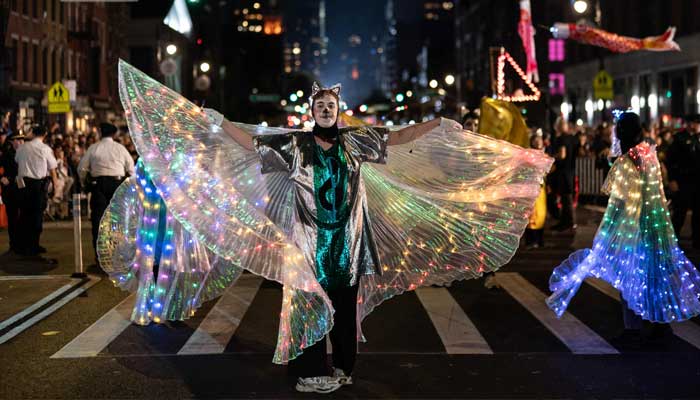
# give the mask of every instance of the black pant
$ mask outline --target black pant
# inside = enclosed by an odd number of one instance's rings
[[[98,177],[91,180],[91,196],[90,202],[91,212],[92,236],[93,249],[94,248],[97,254],[97,249],[96,244],[99,232],[99,227],[100,221],[116,190],[122,182],[122,179],[114,177]]]
[[[19,204],[20,204],[19,197],[19,190],[14,182],[2,187],[2,200],[6,211],[8,222],[8,231],[10,250],[17,252],[20,248],[19,217],[20,217]]]
[[[573,205],[573,194],[560,194],[561,204],[561,210],[560,221],[559,223],[562,227],[567,228],[571,227],[576,224],[575,211]]]
[[[332,360],[333,366],[343,370],[346,375],[350,375],[354,367],[357,351],[357,295],[359,285],[326,291],[335,309],[334,320],[334,325],[329,335],[332,346]],[[330,372],[327,362],[326,340],[321,340],[307,349],[297,358],[289,362],[288,371],[290,376],[302,378],[320,376],[329,376]]]
[[[680,237],[680,233],[684,224],[688,209],[692,211],[691,227],[692,229],[692,240],[694,248],[700,246],[700,191],[695,188],[689,189],[681,187],[681,191],[674,194],[672,202],[672,222],[677,237]]]
[[[531,245],[536,244],[540,247],[543,247],[543,235],[544,229],[534,229],[526,228],[525,233],[525,241],[526,245]]]
[[[18,230],[20,239],[18,245],[18,252],[27,255],[35,255],[39,254],[39,244],[40,236],[43,230],[43,214],[47,206],[48,186],[48,179],[38,179],[24,178],[25,187],[19,190],[19,200],[20,198],[19,211],[20,215],[18,220],[19,226]]]

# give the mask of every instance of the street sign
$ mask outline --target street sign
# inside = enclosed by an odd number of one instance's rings
[[[280,101],[280,96],[277,94],[252,94],[249,96],[249,100],[253,103],[261,103],[268,102],[275,103]]]
[[[595,99],[613,100],[613,79],[605,70],[601,70],[595,77],[593,81],[594,95]]]
[[[60,82],[56,82],[49,90],[47,94],[48,111],[50,114],[59,113],[66,113],[71,110],[70,105],[70,93],[66,87]]]

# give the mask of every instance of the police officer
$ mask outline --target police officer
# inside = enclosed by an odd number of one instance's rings
[[[666,162],[668,171],[669,189],[672,194],[672,221],[676,235],[680,238],[680,232],[684,224],[685,218],[688,210],[692,210],[692,219],[691,223],[693,248],[700,249],[700,114],[694,114],[685,117],[686,129],[677,133],[667,153]]]
[[[49,180],[50,176],[55,188],[57,180],[56,168],[57,162],[50,147],[44,143],[47,133],[46,127],[41,125],[34,125],[31,130],[32,136],[31,140],[18,147],[15,158],[18,166],[18,171],[16,180],[19,190],[20,207],[19,225],[20,239],[18,253],[27,256],[37,256],[46,250],[38,244],[43,229],[43,214],[47,207]],[[54,264],[56,260],[44,260]]]
[[[0,184],[2,199],[7,214],[9,243],[10,247],[9,252],[18,253],[19,249],[20,238],[18,230],[19,226],[19,191],[16,180],[18,172],[18,166],[15,159],[17,149],[24,143],[25,137],[23,133],[20,132],[10,135],[3,145],[0,157],[0,167],[3,171],[0,177]]]
[[[107,123],[100,124],[101,140],[90,146],[82,158],[78,166],[78,173],[84,188],[87,180],[87,187],[91,194],[90,204],[91,210],[92,233],[93,245],[96,251],[96,244],[99,228],[99,223],[116,190],[126,176],[134,174],[134,162],[131,156],[124,146],[114,141],[113,136],[118,131],[114,125]]]

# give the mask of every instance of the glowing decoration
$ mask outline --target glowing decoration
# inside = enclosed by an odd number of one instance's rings
[[[563,314],[584,279],[590,275],[603,279],[618,289],[631,310],[645,319],[654,322],[669,322],[686,320],[700,314],[700,274],[678,246],[667,208],[663,189],[660,165],[654,148],[643,142],[618,159],[613,166],[604,185],[604,190],[611,195],[606,211],[593,243],[593,248],[576,251],[563,263],[555,269],[550,279],[550,289],[554,292],[547,300],[548,305],[559,317]]]
[[[549,61],[565,61],[565,51],[564,40],[558,39],[549,39],[548,46],[549,46],[548,51],[548,55]]]
[[[243,149],[221,130],[205,111],[121,60],[119,66],[119,89],[133,141],[156,188],[174,219],[210,251],[234,265],[283,284],[283,296],[277,345],[273,362],[284,363],[296,357],[307,347],[323,339],[333,326],[333,306],[315,276],[315,247],[302,247],[305,225],[299,222],[296,179],[305,179],[313,165],[294,164],[300,175],[293,180],[284,172],[261,173],[260,154]],[[356,203],[367,210],[368,219],[361,222],[372,230],[377,251],[376,273],[356,275],[359,284],[358,317],[360,321],[385,300],[418,287],[480,277],[484,272],[495,270],[509,261],[517,248],[544,176],[551,166],[552,159],[539,152],[461,130],[442,130],[438,128],[410,145],[389,147],[386,164],[349,163],[367,200]],[[266,140],[304,139],[310,133],[235,123],[238,127],[256,136],[277,136]],[[344,128],[344,143],[371,135],[377,140],[387,140],[389,132],[378,127]],[[364,261],[353,258],[350,262],[358,264]],[[151,248],[143,247],[143,252],[150,254]]]
[[[163,23],[179,33],[189,37],[193,26],[191,18],[184,0],[175,0],[172,5],[168,13],[163,21]]]
[[[656,51],[680,51],[679,45],[673,40],[675,35],[676,27],[669,27],[662,35],[643,38],[642,39],[623,36],[585,25],[566,23],[555,23],[550,30],[555,38],[576,40],[581,43],[605,48],[613,52],[622,53],[641,50]]]
[[[565,75],[562,73],[549,73],[549,84],[550,94],[555,95],[565,95]]]
[[[152,321],[157,323],[163,320],[183,320],[189,318],[202,303],[218,296],[240,276],[242,269],[208,251],[205,247],[168,213],[143,164],[139,162],[136,169],[136,175],[125,180],[117,190],[101,221],[97,243],[97,253],[102,267],[116,285],[125,290],[136,292],[136,301],[130,320],[141,325],[146,325]],[[159,264],[157,278],[154,274],[154,264]]]
[[[515,102],[538,101],[541,96],[541,92],[528,77],[522,69],[505,49],[501,48],[497,61],[497,65],[496,78],[497,82],[496,91],[496,98],[504,101]],[[514,69],[520,78],[530,90],[532,94],[517,94],[509,95],[505,94],[505,69],[506,61]]]
[[[538,66],[536,58],[535,39],[534,41],[535,31],[532,22],[530,0],[520,0],[520,19],[518,25],[518,32],[521,39],[526,56],[526,77],[533,82],[539,82]]]

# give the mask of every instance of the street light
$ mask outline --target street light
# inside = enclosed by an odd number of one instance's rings
[[[588,9],[588,2],[584,0],[576,0],[573,3],[573,7],[574,9],[577,13],[581,14],[585,13]]]
[[[304,93],[302,90],[298,90],[296,93],[296,94],[299,98],[303,97]]]
[[[429,86],[434,89],[437,88],[438,84],[438,81],[434,79],[429,82]]]
[[[453,75],[449,74],[447,75],[446,75],[444,79],[446,84],[451,86],[452,85],[453,85],[455,81],[455,77]]]
[[[398,102],[403,102],[404,98],[404,95],[402,93],[398,93],[395,97],[395,100]]]
[[[202,62],[200,65],[200,70],[205,73],[209,71],[211,67],[209,63],[207,62]]]
[[[174,44],[170,44],[166,46],[166,50],[167,54],[172,55],[174,55],[177,51],[177,46]]]

